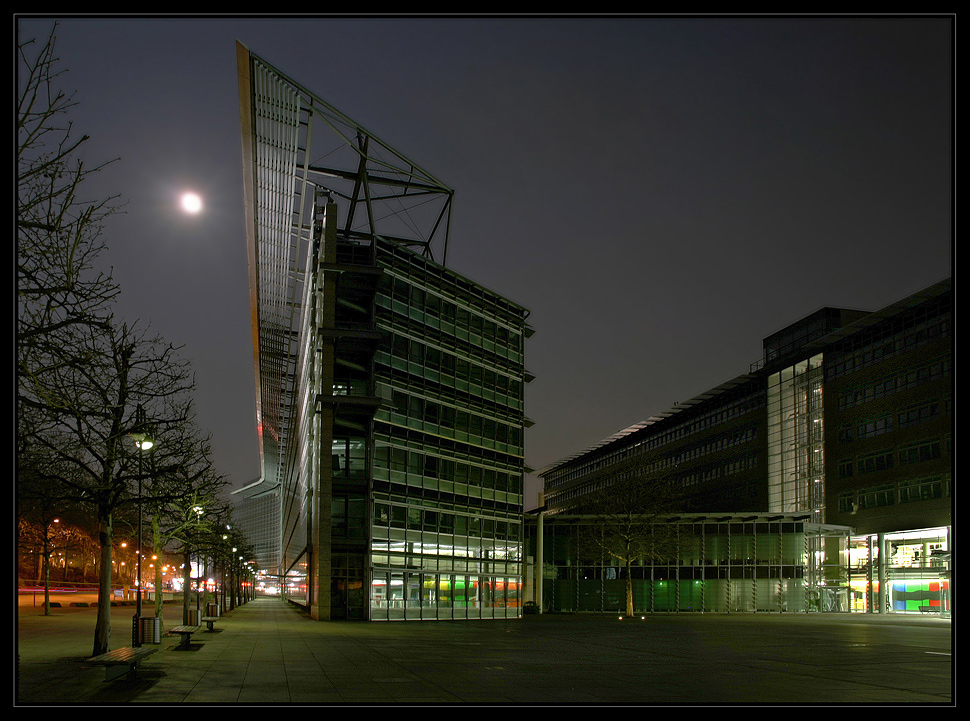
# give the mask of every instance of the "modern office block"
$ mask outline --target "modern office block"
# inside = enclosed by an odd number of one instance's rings
[[[286,596],[319,619],[406,619],[511,617],[520,614],[524,427],[524,341],[529,332],[526,309],[445,267],[452,190],[397,151],[240,45],[238,50],[245,187],[250,255],[258,418],[263,476],[260,483],[280,489],[281,557],[279,573]]]
[[[526,332],[523,308],[408,250],[380,243],[378,262],[383,271],[377,292],[376,319],[387,340],[374,355],[374,376],[386,401],[374,416],[372,579],[371,618],[477,617],[518,613],[521,566],[524,436],[524,343]]]
[[[851,524],[863,533],[895,532],[913,528],[950,525],[952,504],[953,350],[952,290],[949,282],[938,284],[866,317],[858,330],[834,340],[825,348],[826,440],[827,515],[834,522]]]
[[[544,504],[549,513],[583,513],[585,498],[610,487],[616,466],[636,463],[646,482],[667,484],[683,496],[680,500],[683,509],[729,512],[766,508],[766,487],[763,482],[766,459],[766,403],[764,381],[758,377],[745,375],[738,377],[707,392],[623,430],[585,451],[551,465],[539,472],[544,482]]]
[[[618,433],[539,472],[545,484],[543,517],[584,513],[592,498],[604,495],[634,462],[646,483],[658,489],[677,491],[678,512],[718,514],[778,514],[815,527],[852,529],[850,548],[842,574],[851,598],[836,605],[857,610],[894,610],[893,588],[910,599],[899,610],[921,605],[924,609],[949,610],[950,530],[952,523],[952,477],[953,371],[952,284],[949,278],[874,313],[825,307],[764,339],[764,356],[745,374]],[[833,557],[820,534],[807,534],[805,552],[806,578],[824,579],[826,575],[812,559]],[[820,598],[826,589],[816,588],[811,593]]]

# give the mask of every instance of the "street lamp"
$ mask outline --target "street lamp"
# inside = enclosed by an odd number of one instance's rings
[[[229,535],[225,533],[221,536],[224,543],[220,549],[219,558],[221,570],[221,593],[218,600],[219,600],[221,612],[224,612],[227,608],[226,602],[227,586],[227,571],[228,555],[225,548],[228,543]],[[231,526],[227,524],[226,531],[231,530]]]
[[[50,615],[50,576],[51,556],[53,552],[53,543],[54,535],[52,532],[53,525],[60,523],[59,518],[53,518],[46,524],[43,542],[44,583],[45,611],[45,615]]]
[[[142,514],[143,452],[150,450],[154,445],[154,441],[147,431],[147,425],[143,408],[139,405],[136,409],[135,425],[129,435],[134,441],[137,448],[141,451],[138,455],[138,493],[137,497],[138,515],[138,529],[136,597],[136,609],[133,621],[133,640],[132,645],[136,647],[141,645],[141,635],[138,627],[142,613]]]
[[[202,606],[204,594],[204,590],[203,586],[204,580],[204,557],[197,548],[195,577],[196,587],[196,612],[200,618],[202,614]],[[196,505],[191,509],[196,515],[196,522],[200,524],[205,511],[204,506]]]

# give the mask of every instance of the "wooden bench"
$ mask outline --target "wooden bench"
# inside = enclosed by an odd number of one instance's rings
[[[200,619],[206,623],[208,628],[208,632],[215,632],[214,625],[221,618],[217,616],[207,616]]]
[[[137,667],[144,658],[156,652],[157,648],[143,647],[124,647],[88,659],[85,663],[105,666],[106,682],[129,674],[132,679],[136,675]]]
[[[188,649],[190,646],[191,636],[200,630],[201,626],[182,625],[174,627],[167,632],[169,634],[176,634],[182,637],[180,644],[177,648],[182,649]]]

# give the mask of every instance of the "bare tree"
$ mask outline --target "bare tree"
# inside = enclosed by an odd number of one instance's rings
[[[61,525],[59,517],[48,508],[41,509],[42,515],[36,516],[32,522],[22,515],[18,522],[18,547],[21,553],[25,552],[33,555],[37,560],[36,578],[42,581],[44,590],[44,615],[51,615],[50,592],[52,557],[57,552],[63,552],[72,546],[78,539],[73,529]]]
[[[182,521],[177,538],[183,559],[183,620],[187,623],[191,601],[190,591],[192,584],[192,557],[195,556],[198,568],[204,565],[204,561],[214,556],[214,552],[219,546],[228,516],[228,507],[217,498],[211,495],[199,494],[196,498],[183,505]],[[202,603],[203,591],[200,584],[197,593],[198,604]],[[201,582],[201,577],[195,579]]]
[[[257,570],[255,563],[255,550],[245,535],[233,524],[231,529],[227,527],[227,532],[221,535],[221,542],[216,537],[216,544],[214,548],[217,558],[222,564],[224,580],[224,601],[227,594],[230,610],[243,602],[246,596],[243,585],[245,577],[254,577]],[[252,587],[248,592],[252,595]]]
[[[105,166],[87,167],[78,154],[88,137],[74,134],[69,112],[76,104],[73,96],[59,87],[63,73],[56,54],[56,24],[46,41],[28,40],[18,46],[17,80],[18,84],[17,128],[18,132],[17,267],[18,488],[26,467],[44,455],[43,467],[48,479],[71,476],[75,483],[81,483],[70,464],[62,464],[55,453],[46,453],[38,437],[61,448],[70,447],[69,433],[59,426],[61,417],[70,416],[70,387],[54,388],[66,369],[77,368],[93,359],[94,350],[87,341],[94,329],[106,329],[111,323],[111,305],[119,290],[110,275],[96,268],[105,246],[101,236],[104,220],[116,210],[115,197],[92,201],[83,198],[83,182]]]
[[[210,438],[198,435],[193,424],[186,424],[165,437],[159,437],[157,446],[158,456],[152,456],[152,466],[144,497],[145,507],[150,516],[152,544],[155,549],[163,549],[171,543],[178,544],[183,555],[186,548],[200,548],[209,544],[200,542],[223,524],[226,512],[225,502],[220,499],[220,494],[228,484],[228,479],[216,471],[211,459]],[[155,615],[160,617],[162,610],[160,595],[156,594]],[[155,580],[156,589],[161,587],[161,569],[156,567]],[[188,594],[187,590],[183,600],[187,605]]]
[[[31,459],[42,480],[56,482],[60,499],[88,504],[97,519],[99,548],[99,608],[94,643],[95,656],[110,649],[110,604],[114,523],[127,514],[136,516],[140,528],[147,484],[153,487],[147,497],[158,503],[195,494],[212,473],[207,451],[189,441],[192,411],[189,395],[194,386],[188,364],[179,357],[177,348],[136,325],[115,322],[111,307],[119,290],[109,274],[97,268],[105,246],[102,239],[103,222],[118,209],[114,198],[85,200],[83,183],[107,164],[88,167],[78,153],[88,136],[75,136],[69,117],[75,99],[60,89],[61,75],[55,50],[55,28],[46,42],[27,41],[18,48],[18,197],[17,220],[18,295],[18,471]],[[147,425],[169,445],[153,457],[157,465],[148,467],[132,436]]]
[[[94,646],[94,655],[108,651],[110,639],[111,558],[116,514],[141,502],[137,488],[149,475],[137,456],[138,451],[131,435],[144,419],[159,432],[188,423],[192,415],[189,394],[194,385],[187,363],[178,357],[178,349],[138,328],[110,325],[106,328],[88,327],[88,333],[74,332],[85,361],[68,363],[49,369],[41,381],[26,384],[27,392],[39,402],[30,408],[33,423],[21,426],[22,444],[57,460],[45,468],[50,477],[61,482],[66,498],[90,504],[97,518],[100,548],[99,610]],[[142,410],[146,419],[138,418]]]
[[[37,453],[35,448],[24,442],[21,435],[18,439],[17,458],[17,480],[18,552],[22,555],[34,556],[36,563],[33,578],[42,581],[45,591],[44,614],[50,615],[50,588],[52,557],[55,553],[63,553],[80,544],[83,534],[67,521],[69,516],[77,516],[78,509],[77,504],[65,499],[60,484],[53,480],[55,472],[52,467],[59,462],[50,454]]]
[[[576,512],[589,516],[592,523],[581,524],[578,539],[581,549],[619,562],[623,570],[626,589],[626,615],[634,615],[632,567],[645,561],[665,561],[674,557],[678,547],[678,527],[665,521],[682,503],[682,494],[668,480],[652,472],[638,455],[633,455],[604,469],[599,476],[600,488],[583,499]]]
[[[98,260],[105,248],[101,234],[105,219],[119,209],[115,197],[91,201],[83,197],[84,182],[109,163],[88,167],[79,157],[79,150],[89,137],[75,135],[69,117],[75,104],[74,97],[57,87],[62,74],[55,51],[55,30],[44,43],[28,40],[18,47],[18,186],[17,217],[18,377],[40,378],[48,368],[67,362],[79,352],[70,341],[72,329],[79,325],[107,323],[118,288],[108,273],[97,270]]]

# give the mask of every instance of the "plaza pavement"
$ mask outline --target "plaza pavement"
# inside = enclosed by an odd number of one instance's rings
[[[363,622],[316,622],[278,598],[262,597],[224,614],[211,634],[204,629],[192,637],[191,650],[177,650],[178,638],[163,635],[156,653],[143,662],[134,680],[105,681],[104,669],[84,664],[92,649],[96,608],[64,607],[45,617],[39,608],[20,606],[17,627],[16,706],[143,704],[220,705],[498,705],[683,705],[796,705],[875,704],[954,705],[951,627],[949,619],[848,614],[656,614],[634,620],[605,615],[566,614],[526,616],[516,620],[369,623]],[[112,608],[112,648],[130,645],[133,607]],[[180,623],[180,605],[165,606],[165,627]]]

